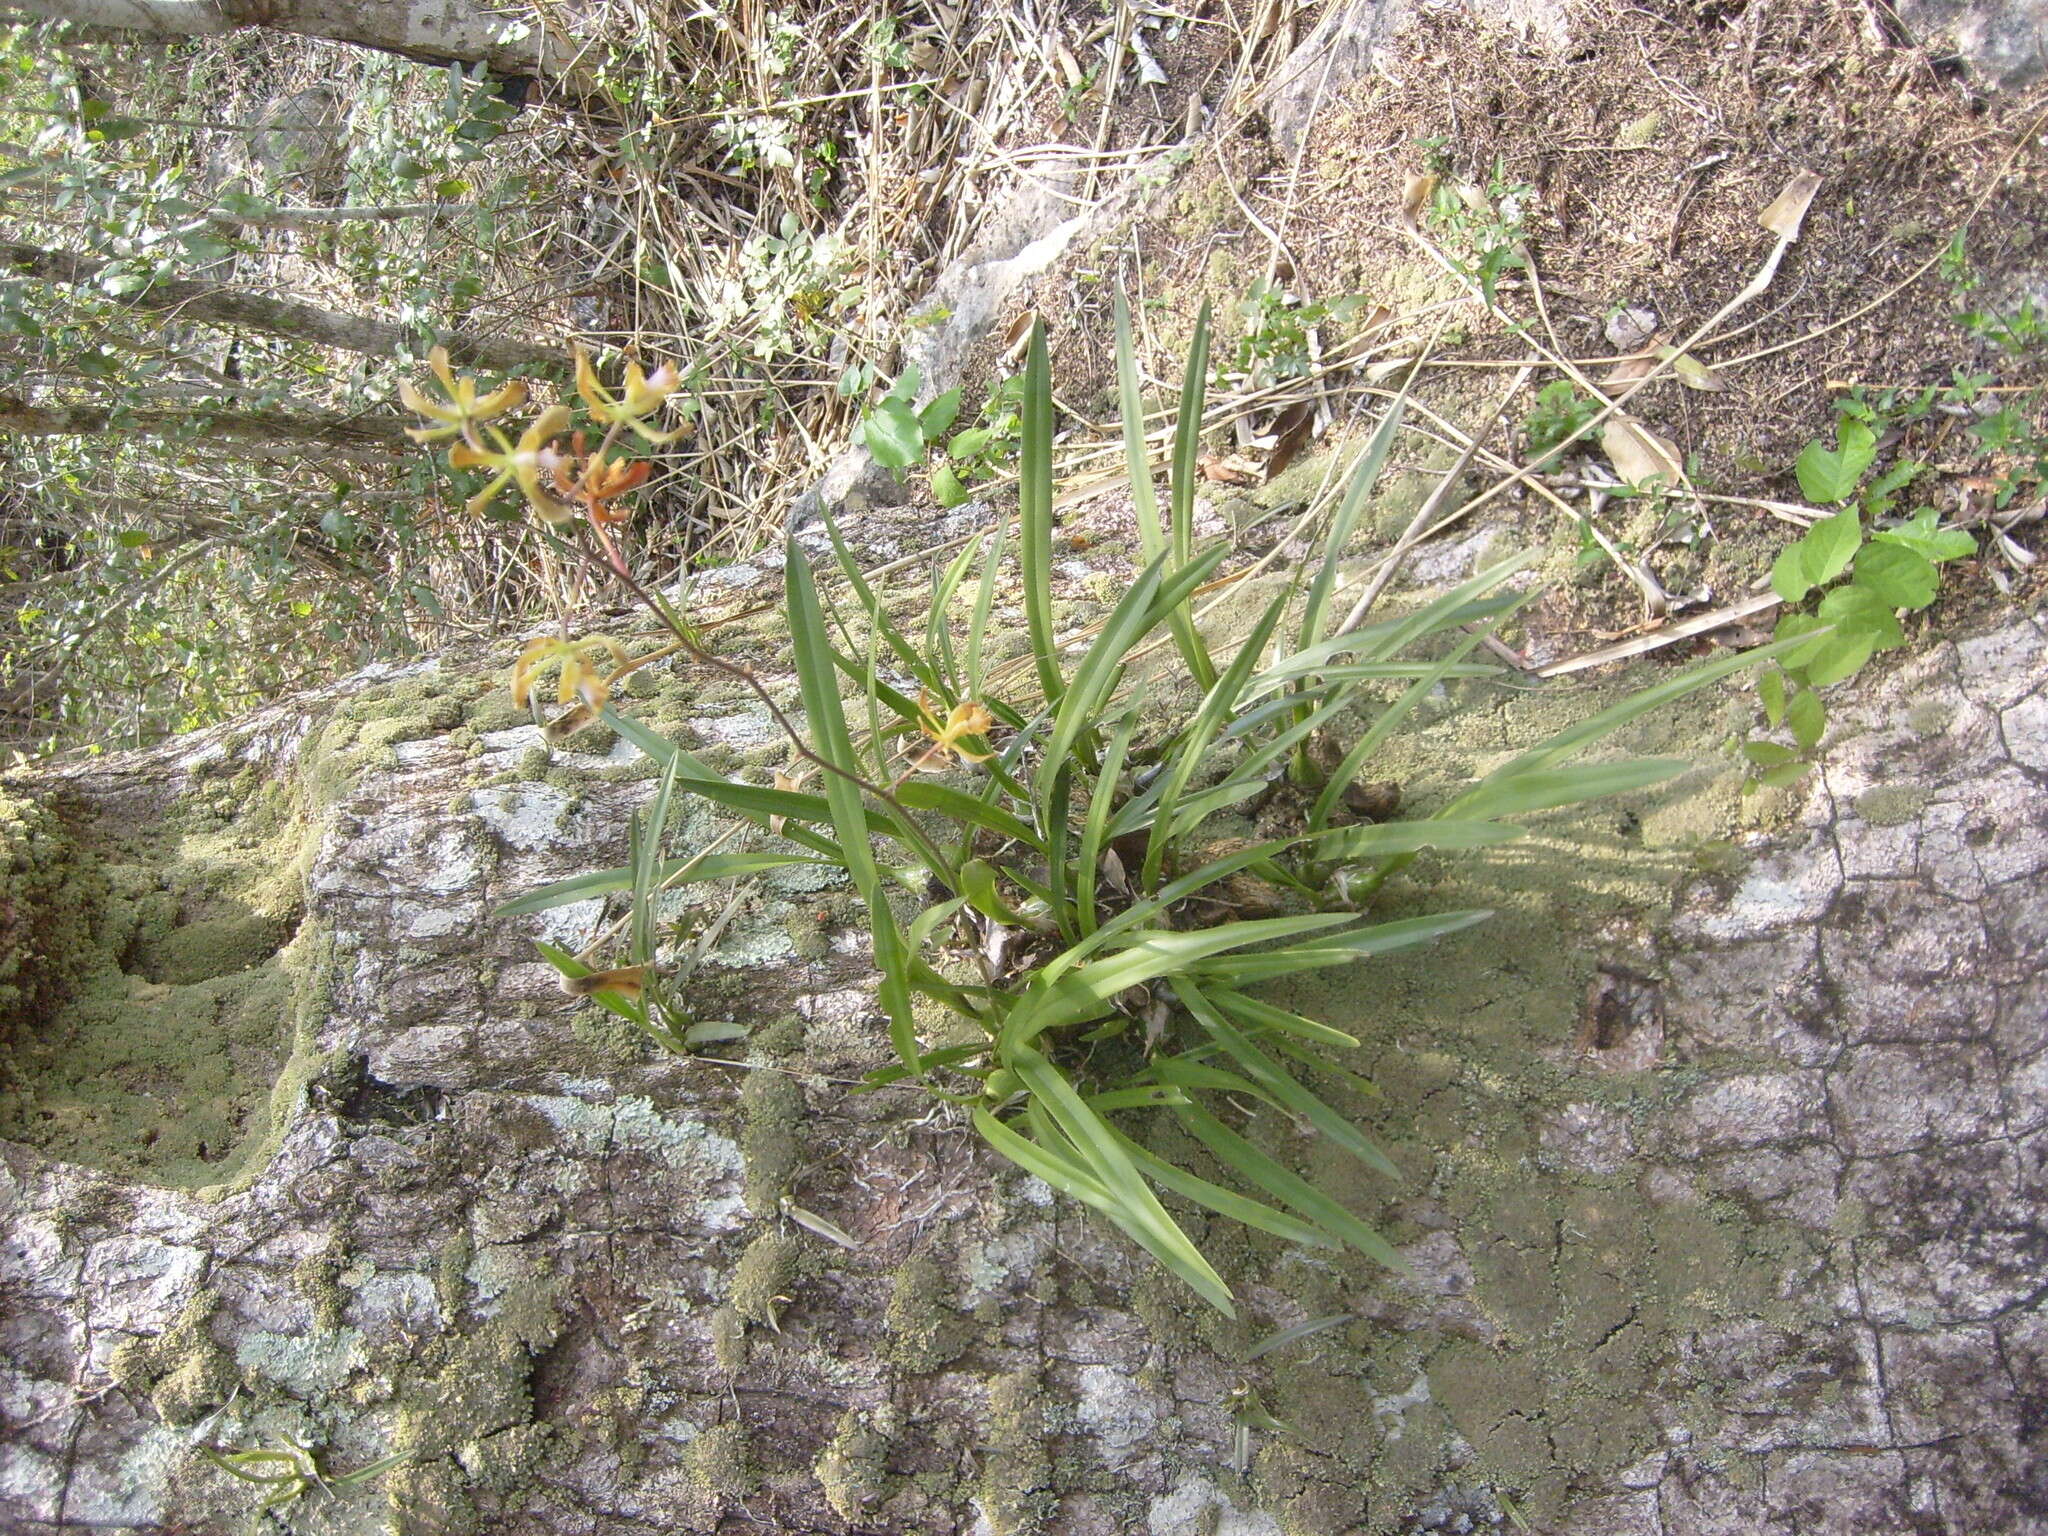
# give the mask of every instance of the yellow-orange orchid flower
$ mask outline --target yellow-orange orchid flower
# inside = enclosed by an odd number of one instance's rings
[[[559,983],[562,990],[574,997],[592,997],[602,993],[614,994],[628,1001],[637,1000],[642,994],[652,967],[644,963],[610,970],[591,972],[579,977],[561,976]]]
[[[424,428],[405,430],[415,442],[426,443],[470,435],[471,424],[492,420],[522,406],[528,396],[525,380],[511,379],[480,399],[477,381],[469,375],[455,376],[445,347],[435,346],[428,355],[429,366],[444,390],[445,401],[433,400],[407,380],[400,380],[399,395],[406,408],[435,424]]]
[[[916,770],[942,767],[950,754],[964,763],[982,762],[994,757],[993,751],[973,751],[965,742],[984,738],[995,723],[991,712],[980,702],[965,699],[952,707],[943,722],[938,719],[929,693],[921,691],[919,700],[920,728],[932,743],[913,763]]]
[[[557,496],[582,502],[594,522],[602,526],[615,526],[628,520],[632,511],[608,505],[611,501],[642,486],[651,475],[650,463],[585,455],[584,436],[580,431],[574,436],[574,453],[567,455],[551,452],[544,457]],[[581,474],[572,473],[580,460]]]
[[[628,666],[630,659],[623,645],[609,637],[595,634],[576,641],[556,636],[537,637],[526,645],[515,662],[512,679],[512,696],[515,707],[529,708],[537,676],[552,662],[561,666],[556,703],[566,705],[576,701],[600,709],[609,698],[610,677],[602,672],[602,663],[608,660],[615,670]]]
[[[468,511],[479,515],[492,503],[508,482],[516,481],[532,510],[546,523],[556,526],[573,518],[575,509],[558,498],[542,478],[543,457],[552,439],[566,429],[572,417],[568,406],[557,404],[542,412],[513,445],[494,428],[488,430],[496,448],[482,450],[467,440],[455,443],[448,460],[454,468],[482,468],[496,471],[494,477],[468,503]]]
[[[577,389],[594,419],[607,425],[624,425],[653,446],[673,442],[689,430],[687,423],[665,433],[645,424],[680,386],[680,376],[674,362],[664,363],[648,376],[636,362],[627,362],[623,392],[616,396],[602,385],[586,350],[579,343],[574,349]]]

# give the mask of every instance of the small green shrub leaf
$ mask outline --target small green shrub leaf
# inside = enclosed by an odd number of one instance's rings
[[[1802,669],[1809,684],[1817,689],[1842,681],[1858,672],[1878,647],[1878,637],[1870,630],[1855,630],[1847,632],[1832,631],[1817,640],[1814,652]]]
[[[1787,602],[1799,602],[1811,591],[1813,583],[1806,573],[1807,550],[1803,541],[1796,541],[1782,549],[1774,562],[1770,575],[1771,584],[1778,596]]]
[[[951,464],[941,464],[932,472],[931,485],[934,498],[941,507],[951,509],[962,505],[971,498],[971,492],[961,480]]]
[[[1787,703],[1787,679],[1782,669],[1774,668],[1759,678],[1758,691],[1768,724],[1773,730],[1782,723]]]
[[[1811,752],[1817,748],[1825,731],[1827,718],[1826,709],[1817,692],[1812,689],[1804,689],[1794,696],[1785,710],[1785,722],[1803,752]]]
[[[925,439],[917,417],[903,400],[892,397],[882,400],[862,422],[864,444],[876,462],[890,469],[905,469],[920,462],[924,454]]]
[[[1930,562],[1939,563],[1970,556],[1976,552],[1976,542],[1970,534],[1960,529],[1939,527],[1939,515],[1933,507],[1921,508],[1907,523],[1874,535],[1874,542],[1900,545],[1912,550]]]
[[[925,442],[934,441],[943,435],[952,425],[959,413],[961,405],[961,391],[956,387],[936,397],[920,410],[917,417]]]
[[[1878,649],[1890,649],[1904,643],[1904,634],[1891,605],[1875,592],[1858,583],[1831,591],[1821,601],[1817,615],[1823,623],[1831,624],[1844,634],[1870,633]]]
[[[1811,772],[1812,764],[1799,760],[1773,767],[1759,775],[1758,782],[1765,787],[1776,788],[1788,787],[1806,777]]]

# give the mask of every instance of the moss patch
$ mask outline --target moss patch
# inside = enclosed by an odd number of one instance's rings
[[[757,1217],[773,1213],[796,1173],[800,1149],[800,1128],[805,1111],[801,1086],[786,1073],[764,1070],[749,1073],[740,1093],[744,1121],[741,1144],[746,1169],[745,1196],[748,1207]]]
[[[794,1239],[782,1233],[770,1231],[755,1237],[742,1253],[733,1273],[729,1305],[743,1323],[778,1328],[780,1313],[795,1283],[802,1249]]]
[[[1358,1036],[1362,1047],[1338,1058],[1382,1090],[1369,1097],[1322,1073],[1315,1089],[1390,1152],[1401,1177],[1387,1180],[1278,1115],[1251,1113],[1243,1133],[1403,1245],[1451,1232],[1472,1274],[1464,1299],[1485,1326],[1485,1341],[1419,1328],[1392,1335],[1370,1328],[1332,1331],[1275,1352],[1251,1374],[1263,1401],[1294,1433],[1267,1437],[1255,1460],[1251,1494],[1291,1532],[1395,1532],[1452,1481],[1507,1491],[1536,1528],[1553,1524],[1571,1489],[1604,1486],[1658,1443],[1639,1406],[1659,1367],[1698,1329],[1737,1316],[1795,1331],[1810,1322],[1801,1296],[1781,1297],[1774,1282],[1816,1238],[1784,1221],[1721,1204],[1654,1201],[1630,1181],[1638,1165],[1624,1154],[1612,1175],[1556,1167],[1543,1137],[1565,1105],[1591,1103],[1622,1139],[1675,1091],[1668,1074],[1580,1071],[1578,1054],[1601,961],[1643,942],[1681,883],[1723,856],[1743,818],[1739,767],[1720,750],[1750,706],[1738,680],[1630,726],[1602,754],[1691,757],[1699,766],[1654,792],[1528,819],[1529,838],[1482,855],[1423,856],[1387,883],[1372,914],[1383,921],[1459,909],[1489,909],[1487,922],[1428,946],[1292,979],[1267,991],[1271,1000]],[[1404,815],[1429,814],[1498,762],[1663,675],[1654,665],[1589,687],[1524,691],[1475,680],[1442,688],[1364,771],[1400,784]],[[1200,1241],[1230,1280],[1279,1288],[1308,1316],[1370,1311],[1385,1300],[1387,1276],[1358,1254],[1294,1256],[1263,1236],[1210,1222]],[[1139,1284],[1130,1303],[1160,1337],[1202,1337],[1226,1357],[1243,1347],[1244,1334],[1169,1282]],[[1228,1178],[1170,1125],[1151,1130],[1158,1151],[1212,1177]]]
[[[1034,1536],[1045,1530],[1056,1505],[1054,1471],[1048,1447],[1048,1429],[1041,1387],[1035,1375],[1021,1372],[999,1376],[989,1384],[979,1501],[995,1536]]]
[[[270,782],[247,770],[204,777],[143,834],[80,819],[75,829],[46,810],[0,801],[0,859],[8,867],[0,921],[21,935],[12,946],[0,944],[0,967],[29,965],[26,980],[0,969],[0,1134],[66,1160],[181,1188],[238,1188],[261,1168],[314,1067],[314,1027],[325,1006],[323,942],[301,926],[301,867],[307,840]],[[34,850],[14,846],[33,832]]]
[[[913,1256],[896,1272],[885,1320],[890,1357],[901,1370],[915,1374],[937,1370],[958,1356],[966,1344],[966,1330],[961,1320],[943,1303],[947,1285],[938,1264],[926,1255]]]
[[[885,1466],[889,1441],[869,1426],[865,1415],[853,1409],[842,1413],[831,1441],[815,1461],[814,1472],[831,1507],[843,1518],[858,1525],[886,1494],[888,1481]]]
[[[210,1324],[218,1303],[213,1294],[203,1292],[188,1302],[171,1328],[155,1339],[131,1339],[116,1347],[109,1362],[109,1372],[129,1393],[146,1394],[166,1425],[182,1426],[194,1423],[230,1398],[239,1380],[233,1360],[212,1336]]]
[[[62,1004],[93,967],[93,931],[101,920],[108,892],[105,876],[80,855],[69,828],[48,808],[0,792],[0,1045]]]

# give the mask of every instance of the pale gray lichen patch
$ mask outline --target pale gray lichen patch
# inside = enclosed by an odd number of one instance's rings
[[[1242,1510],[1209,1479],[1199,1474],[1187,1474],[1165,1495],[1153,1500],[1146,1510],[1146,1536],[1283,1536],[1283,1527],[1275,1516],[1259,1510]]]
[[[735,1231],[746,1220],[742,1187],[744,1160],[737,1141],[698,1121],[664,1117],[647,1098],[629,1097],[612,1104],[593,1103],[569,1096],[526,1095],[521,1099],[544,1116],[571,1144],[587,1154],[637,1151],[652,1155],[679,1174],[679,1195],[690,1200],[694,1220],[711,1232]]]
[[[496,837],[508,846],[526,853],[543,849],[562,840],[562,829],[573,808],[576,797],[547,783],[496,786],[472,793],[471,807]]]
[[[259,1376],[303,1398],[316,1398],[337,1390],[353,1372],[368,1365],[362,1334],[351,1327],[322,1336],[304,1337],[259,1330],[246,1333],[235,1341],[235,1361],[246,1377]]]
[[[188,1435],[158,1423],[145,1428],[115,1461],[76,1468],[64,1486],[66,1519],[80,1528],[107,1527],[151,1527],[162,1522],[171,1485],[180,1478],[191,1454]]]

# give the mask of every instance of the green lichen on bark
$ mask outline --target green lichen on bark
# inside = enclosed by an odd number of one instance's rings
[[[805,1111],[802,1088],[792,1077],[782,1072],[765,1070],[748,1073],[740,1098],[743,1121],[741,1144],[745,1165],[745,1198],[749,1209],[757,1215],[773,1214],[797,1172],[801,1142],[800,1131]]]
[[[770,1231],[756,1236],[743,1251],[732,1276],[729,1304],[737,1316],[747,1324],[778,1328],[781,1308],[786,1305],[796,1280],[802,1249],[796,1240],[780,1232]]]
[[[219,1301],[211,1292],[201,1292],[186,1303],[170,1328],[153,1339],[128,1339],[114,1349],[109,1361],[109,1374],[132,1395],[146,1395],[164,1423],[174,1426],[191,1425],[228,1400],[240,1380],[233,1360],[212,1336],[211,1325]]]
[[[908,1259],[893,1276],[889,1305],[884,1320],[890,1359],[900,1370],[917,1375],[937,1370],[958,1356],[966,1344],[966,1327],[945,1303],[946,1281],[941,1268],[930,1256],[921,1254]]]
[[[389,1529],[397,1536],[429,1531],[465,1536],[478,1529],[481,1517],[470,1492],[473,1481],[499,1489],[518,1481],[523,1457],[538,1457],[545,1439],[534,1431],[531,1379],[534,1357],[558,1338],[559,1322],[551,1288],[527,1281],[499,1296],[497,1315],[470,1333],[446,1335],[425,1348],[399,1394],[392,1449],[411,1458],[388,1477]]]
[[[871,1425],[867,1414],[850,1408],[840,1416],[831,1440],[815,1462],[814,1472],[829,1504],[844,1519],[857,1524],[884,1498],[889,1484],[885,1464],[890,1440]]]
[[[1055,1473],[1048,1447],[1048,1426],[1042,1387],[1034,1372],[1014,1372],[996,1376],[987,1387],[987,1410],[978,1498],[995,1536],[1040,1536],[1056,1505]]]

